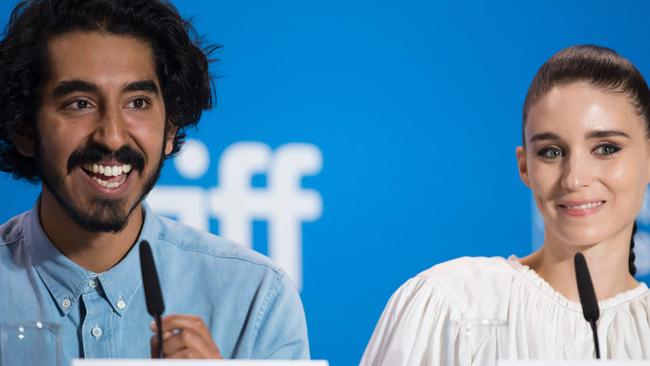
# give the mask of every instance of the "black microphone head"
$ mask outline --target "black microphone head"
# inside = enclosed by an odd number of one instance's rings
[[[165,308],[159,281],[150,245],[145,239],[140,244],[140,260],[143,283],[147,308],[149,314],[153,316],[162,314]]]
[[[600,314],[597,300],[592,281],[585,258],[581,253],[577,253],[574,257],[574,264],[578,289],[580,301],[582,306],[584,318],[588,321],[597,321]]]

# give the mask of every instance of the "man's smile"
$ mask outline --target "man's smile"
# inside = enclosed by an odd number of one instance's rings
[[[99,174],[107,177],[118,176],[123,174],[128,174],[131,169],[132,168],[130,164],[113,165],[107,164],[108,165],[96,164],[86,164],[83,169],[90,173]]]
[[[83,171],[95,182],[100,186],[100,191],[114,193],[126,183],[132,169],[132,164],[122,164],[115,162],[117,163],[106,163],[84,164]]]

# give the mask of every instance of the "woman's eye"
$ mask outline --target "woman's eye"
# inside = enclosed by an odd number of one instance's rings
[[[604,144],[597,146],[595,150],[594,151],[597,155],[606,156],[612,155],[621,150],[622,149],[618,146],[613,144]]]
[[[538,151],[537,155],[542,158],[550,160],[554,160],[559,158],[563,156],[563,154],[562,150],[558,147],[547,147]]]
[[[146,109],[150,104],[149,100],[145,98],[136,98],[129,102],[128,106],[129,108],[138,109]]]

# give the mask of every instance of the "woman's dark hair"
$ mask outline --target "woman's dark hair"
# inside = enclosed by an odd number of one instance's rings
[[[36,182],[40,178],[34,158],[21,155],[11,138],[21,135],[32,136],[35,132],[35,117],[39,107],[39,88],[48,78],[47,49],[48,41],[53,37],[74,31],[96,31],[138,38],[149,43],[153,52],[157,76],[160,81],[167,115],[167,122],[178,128],[174,138],[172,154],[179,152],[186,135],[186,129],[197,124],[203,111],[213,106],[212,83],[209,72],[209,55],[219,46],[209,46],[201,49],[200,40],[190,22],[182,19],[177,10],[171,3],[163,0],[27,0],[19,3],[13,11],[3,37],[0,41],[0,123],[0,170],[11,173],[14,177]]]
[[[646,135],[650,137],[650,91],[645,80],[639,71],[630,61],[608,48],[592,45],[580,45],[564,49],[554,55],[542,65],[535,76],[528,91],[523,108],[523,131],[525,131],[525,126],[530,108],[541,98],[555,87],[570,84],[576,82],[587,82],[606,91],[618,92],[626,95],[645,124]],[[634,263],[634,238],[637,228],[635,221],[630,245],[629,264],[629,271],[633,276],[637,272]],[[525,137],[522,131],[523,143],[525,147]]]
[[[631,239],[630,242],[630,252],[628,260],[628,265],[629,271],[633,277],[636,273],[635,259],[634,248],[635,244],[634,239],[634,237],[637,231],[637,224],[638,223],[634,222]]]

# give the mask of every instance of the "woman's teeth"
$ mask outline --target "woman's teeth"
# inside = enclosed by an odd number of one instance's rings
[[[565,206],[569,209],[589,209],[600,206],[604,203],[603,201],[599,201],[597,202],[593,202],[577,205]]]
[[[97,173],[103,175],[107,177],[119,176],[123,174],[126,174],[130,172],[132,168],[130,164],[108,166],[96,164],[86,164],[83,168],[87,171],[97,174]]]

